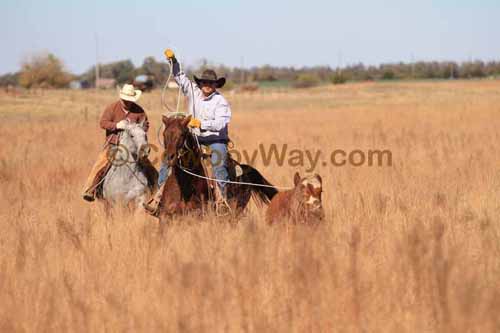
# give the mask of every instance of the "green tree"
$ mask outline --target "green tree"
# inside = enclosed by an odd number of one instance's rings
[[[305,73],[304,74],[300,74],[295,80],[293,84],[294,88],[308,88],[316,86],[320,83],[320,81],[318,77],[314,75]]]
[[[388,69],[384,71],[382,75],[382,80],[393,80],[395,78],[395,74],[392,70]]]
[[[330,77],[330,81],[335,85],[342,84],[346,83],[347,80],[343,72],[342,71],[338,71]]]
[[[7,74],[0,76],[0,86],[9,86],[9,85],[13,86],[17,86],[19,81],[19,73],[7,73]]]
[[[99,64],[100,79],[101,78],[115,79],[118,84],[131,83],[133,80],[136,73],[136,70],[131,60],[123,60],[105,64]],[[92,67],[80,77],[83,80],[88,81],[92,86],[95,82],[95,66]]]
[[[169,74],[169,65],[165,62],[158,62],[153,56],[145,58],[141,67],[136,71],[140,74],[144,74],[149,75],[154,77],[154,81],[156,85],[162,84],[167,78]]]

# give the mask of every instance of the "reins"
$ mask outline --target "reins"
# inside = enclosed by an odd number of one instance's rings
[[[123,167],[121,166],[125,165],[136,179],[144,186],[148,187],[147,181],[145,184],[137,175],[136,172],[138,170],[133,170],[129,164],[135,164],[135,165],[139,164],[139,159],[135,160],[134,159],[130,160],[128,158],[129,153],[128,155],[127,153],[127,160],[125,161],[121,160],[125,163],[119,165],[117,164],[113,164],[112,162],[112,168],[114,172],[118,167]],[[119,141],[119,143],[123,132],[118,133]],[[103,177],[103,179],[100,183],[107,177]]]

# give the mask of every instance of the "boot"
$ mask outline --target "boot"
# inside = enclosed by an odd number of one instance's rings
[[[231,212],[231,208],[227,200],[226,196],[217,184],[215,184],[215,203],[216,215],[219,216],[226,216],[230,214]]]
[[[164,188],[166,181],[165,183],[161,185],[161,186],[155,194],[148,202],[143,204],[143,206],[147,213],[153,216],[158,217],[159,215],[159,208]]]
[[[107,169],[105,169],[101,171],[93,178],[93,180],[90,184],[90,186],[86,187],[82,195],[83,199],[89,202],[91,202],[95,201],[97,191],[99,186],[102,182],[105,175],[106,175]]]
[[[96,191],[102,180],[111,166],[110,162],[108,159],[108,153],[111,146],[108,146],[100,152],[96,161],[86,181],[85,187],[84,191],[82,195],[83,199],[89,202],[94,202],[96,195]]]
[[[93,202],[95,199],[95,191],[93,190],[86,190],[83,194],[83,199],[89,202]]]

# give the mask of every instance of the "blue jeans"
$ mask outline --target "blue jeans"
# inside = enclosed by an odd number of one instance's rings
[[[210,146],[212,152],[211,157],[211,162],[214,174],[214,177],[218,180],[229,181],[229,176],[227,168],[227,144],[223,143],[213,143],[208,145]],[[166,180],[169,172],[169,167],[166,161],[162,161],[162,162],[159,174],[158,183],[160,188]],[[222,182],[218,182],[219,187],[223,195],[225,195],[225,187],[226,183]]]
[[[161,187],[165,182],[167,178],[167,176],[169,172],[169,167],[165,160],[163,160],[160,168],[158,180],[158,186]]]

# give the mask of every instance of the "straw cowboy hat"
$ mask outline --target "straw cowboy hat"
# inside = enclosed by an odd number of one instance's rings
[[[142,92],[141,90],[136,90],[133,85],[129,84],[125,84],[122,88],[119,94],[119,95],[121,99],[126,101],[137,102],[141,96]]]
[[[226,81],[225,77],[218,78],[214,70],[206,69],[202,74],[201,78],[194,76],[194,79],[198,86],[201,86],[201,84],[206,82],[211,83],[215,83],[216,87],[219,88],[223,87]]]

